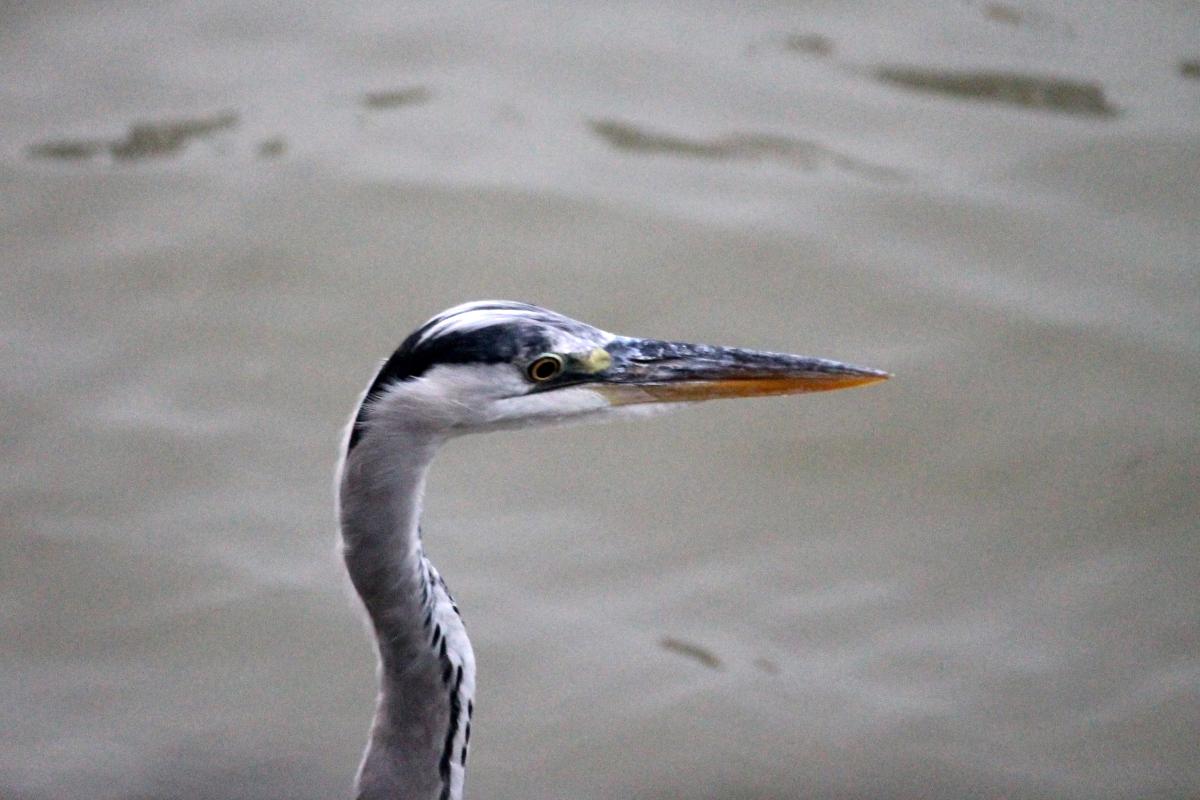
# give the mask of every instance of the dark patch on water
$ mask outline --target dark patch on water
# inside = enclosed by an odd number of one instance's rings
[[[821,34],[813,33],[795,33],[782,36],[771,36],[760,39],[749,44],[746,50],[747,55],[756,56],[762,51],[804,55],[820,57],[826,57],[832,55],[834,48],[833,40]]]
[[[590,123],[592,130],[612,146],[623,151],[651,154],[667,154],[716,159],[734,157],[745,152],[747,143],[743,141],[726,139],[704,141],[653,132],[624,123],[610,120],[597,120]]]
[[[589,123],[592,130],[614,148],[628,152],[651,155],[659,154],[718,160],[775,160],[792,167],[809,170],[830,166],[879,178],[897,178],[899,173],[889,168],[868,163],[836,152],[817,143],[784,136],[741,133],[710,139],[698,139],[656,132],[614,120],[594,120]]]
[[[1024,12],[1020,9],[1010,5],[996,2],[998,3],[989,3],[984,6],[983,11],[985,17],[993,21],[1015,26],[1021,25],[1024,22],[1025,16]]]
[[[1179,71],[1181,76],[1192,79],[1200,80],[1200,59],[1189,59],[1181,62],[1179,66]]]
[[[827,37],[820,34],[807,33],[809,34],[793,34],[786,37],[783,42],[783,47],[788,52],[819,56],[827,56],[832,54],[834,49],[833,41]]]
[[[884,82],[912,89],[959,97],[1071,114],[1105,117],[1115,116],[1119,110],[1108,103],[1102,87],[1098,84],[1019,74],[996,72],[953,72],[905,67],[879,67],[874,72],[875,77]]]
[[[710,651],[702,646],[671,637],[664,637],[660,642],[660,646],[665,650],[693,659],[701,665],[710,669],[721,669],[721,660]]]
[[[370,92],[363,95],[362,102],[366,108],[374,110],[386,110],[425,103],[431,99],[432,95],[430,91],[423,87],[411,87],[401,89]]]
[[[28,151],[33,157],[67,160],[88,159],[106,152],[117,160],[130,160],[166,156],[178,153],[193,139],[206,137],[223,130],[231,129],[237,125],[239,116],[231,111],[209,116],[137,123],[132,124],[123,138],[111,140],[95,139],[73,139],[53,140],[31,146]]]
[[[165,156],[178,153],[192,140],[208,136],[217,132],[235,127],[238,122],[238,115],[232,112],[226,112],[206,117],[187,118],[135,124],[131,126],[125,138],[109,143],[109,149],[114,158],[129,160]]]
[[[70,139],[66,140],[54,140],[36,144],[30,147],[28,152],[34,157],[67,160],[80,160],[90,158],[107,149],[107,143],[101,140]]]
[[[776,675],[780,674],[780,667],[775,662],[765,658],[757,658],[754,662],[754,666],[763,672],[769,675]]]
[[[280,157],[286,152],[287,144],[286,139],[281,136],[275,136],[261,141],[257,146],[256,151],[258,156],[263,159],[271,159]]]

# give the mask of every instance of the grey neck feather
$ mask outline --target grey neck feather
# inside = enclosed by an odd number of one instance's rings
[[[379,659],[379,693],[370,740],[358,776],[355,796],[361,800],[456,800],[461,796],[474,677],[473,656],[456,608],[437,573],[424,557],[419,530],[421,503],[428,467],[441,441],[420,431],[376,430],[357,444],[344,463],[339,490],[340,519],[345,562],[353,584],[368,612],[376,637]]]

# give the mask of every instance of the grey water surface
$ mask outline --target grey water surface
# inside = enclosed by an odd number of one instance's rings
[[[1180,798],[1200,796],[1200,89],[1200,4],[954,1],[885,3],[11,3],[0,6],[0,444],[0,798],[7,800],[303,800],[347,796],[373,707],[373,652],[336,556],[331,477],[343,425],[380,359],[427,316],[463,300],[499,297],[532,301],[622,333],[802,352],[890,369],[893,381],[853,392],[708,405],[648,422],[463,438],[444,451],[429,483],[425,544],[454,590],[477,648],[479,686],[467,786],[469,798],[948,798]]]

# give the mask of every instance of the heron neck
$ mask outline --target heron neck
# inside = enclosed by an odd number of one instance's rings
[[[401,797],[452,800],[461,792],[461,767],[453,787],[442,763],[445,759],[447,732],[451,727],[449,692],[443,679],[446,653],[433,647],[431,619],[436,615],[439,597],[434,574],[423,553],[418,527],[426,473],[440,441],[414,432],[377,430],[362,438],[346,458],[340,484],[340,519],[345,562],[352,582],[365,607],[374,629],[380,663],[378,700],[370,739],[355,786],[358,800],[383,800]]]
[[[414,431],[379,432],[362,440],[346,458],[340,485],[340,519],[344,556],[349,576],[370,617],[379,645],[379,655],[385,667],[394,666],[409,654],[409,647],[425,640],[421,622],[429,601],[428,573],[425,567],[419,527],[426,474],[441,441],[432,436]]]

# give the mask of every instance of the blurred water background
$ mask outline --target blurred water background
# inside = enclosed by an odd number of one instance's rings
[[[481,666],[467,795],[477,798],[1179,798],[1200,796],[1200,407],[1200,2],[938,2],[690,3],[6,3],[0,6],[0,425],[0,796],[5,800],[310,799],[346,796],[373,709],[373,653],[335,557],[331,482],[341,427],[377,364],[414,325],[454,302],[494,296],[533,301],[618,332],[812,353],[892,369],[894,381],[851,393],[710,405],[649,423],[460,439],[435,464],[425,524],[427,546],[462,605]]]

